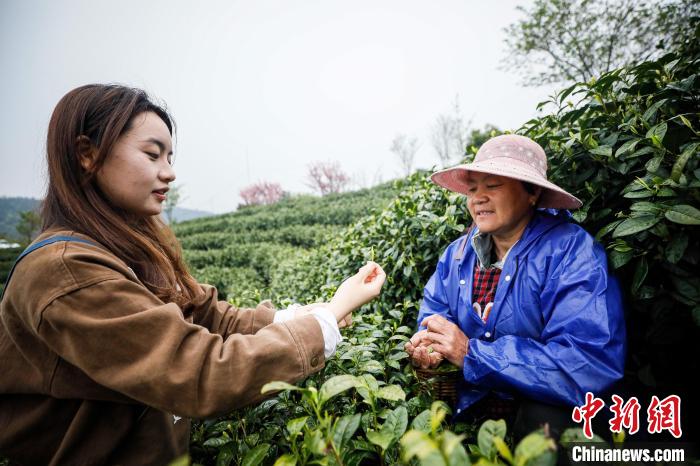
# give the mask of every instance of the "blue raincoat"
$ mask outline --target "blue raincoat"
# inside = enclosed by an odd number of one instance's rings
[[[470,340],[463,370],[465,382],[459,389],[456,410],[458,414],[493,390],[503,397],[512,394],[547,403],[566,406],[583,405],[587,390],[599,395],[623,376],[626,340],[622,302],[618,283],[608,272],[607,261],[603,248],[581,227],[569,221],[566,211],[539,210],[533,217],[520,239],[508,254],[501,273],[491,313],[485,324],[472,309],[472,279],[477,258],[471,240],[477,229],[452,243],[441,256],[435,272],[426,285],[418,319],[419,325],[428,315],[439,314],[458,325]]]

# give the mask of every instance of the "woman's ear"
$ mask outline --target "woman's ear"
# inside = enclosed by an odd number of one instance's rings
[[[95,147],[87,136],[81,135],[76,140],[76,148],[80,165],[88,172],[92,172],[97,158],[97,151]]]
[[[530,205],[534,207],[538,204],[540,197],[542,193],[542,188],[539,186],[535,186],[535,192],[531,195],[530,196]]]

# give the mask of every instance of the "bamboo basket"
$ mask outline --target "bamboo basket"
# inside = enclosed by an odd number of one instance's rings
[[[456,405],[457,391],[457,385],[462,376],[461,370],[458,367],[444,361],[441,365],[433,369],[425,369],[414,367],[418,380],[422,382],[427,382],[431,385],[434,399],[443,401],[452,406]]]

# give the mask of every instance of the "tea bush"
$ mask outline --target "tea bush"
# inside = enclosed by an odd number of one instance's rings
[[[693,403],[688,387],[699,368],[697,358],[677,357],[684,354],[698,354],[698,324],[700,320],[700,234],[700,173],[698,157],[700,138],[699,98],[700,94],[699,55],[696,53],[669,54],[657,60],[605,74],[594,82],[570,86],[549,103],[558,107],[555,113],[526,123],[521,132],[540,142],[550,155],[552,179],[568,188],[585,202],[583,208],[575,214],[576,219],[606,246],[611,264],[626,293],[629,348],[627,389],[648,398],[650,392],[680,394]]]

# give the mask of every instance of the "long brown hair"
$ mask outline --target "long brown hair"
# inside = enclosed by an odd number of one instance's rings
[[[49,182],[42,208],[43,231],[51,227],[62,227],[74,230],[97,240],[133,269],[144,285],[162,300],[184,306],[201,293],[201,289],[188,271],[183,259],[181,247],[171,230],[158,215],[144,218],[134,219],[110,202],[97,186],[95,175],[103,165],[119,137],[129,130],[135,117],[144,112],[154,112],[163,120],[172,136],[175,124],[165,108],[153,102],[143,90],[117,85],[92,84],[79,87],[66,94],[58,103],[50,120],[47,138],[47,155]],[[89,169],[83,168],[78,141],[84,141],[88,137],[93,162]]]

